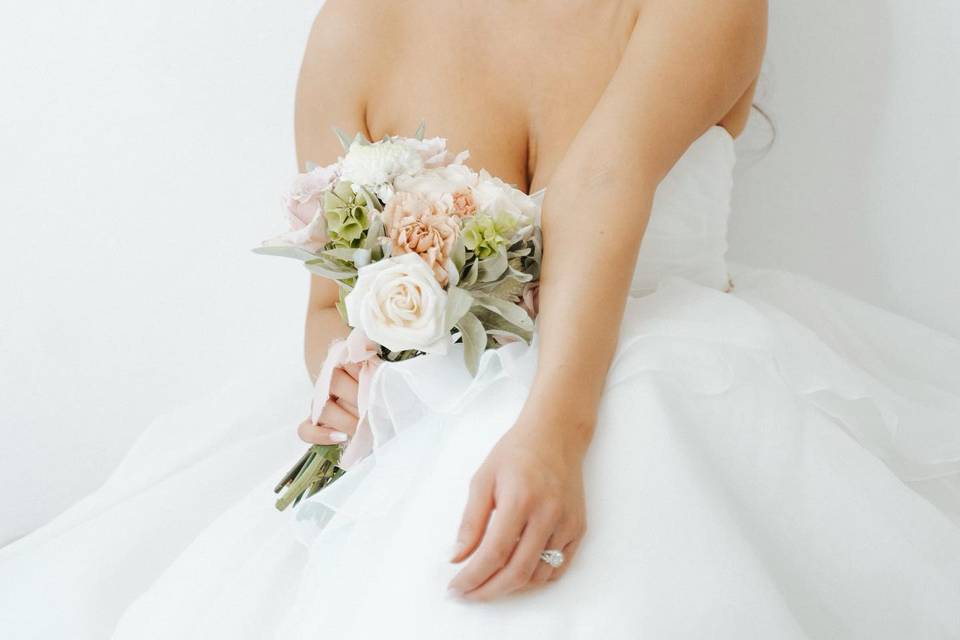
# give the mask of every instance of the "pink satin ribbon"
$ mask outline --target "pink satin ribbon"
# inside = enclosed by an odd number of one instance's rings
[[[345,364],[359,364],[357,408],[358,406],[358,423],[356,431],[344,447],[339,466],[346,469],[369,454],[373,448],[373,435],[367,419],[373,378],[376,370],[382,362],[378,355],[378,345],[372,341],[359,329],[353,329],[345,340],[336,340],[331,344],[315,385],[312,404],[311,419],[315,424],[319,424],[319,417],[324,407],[331,397],[330,388],[334,371]]]

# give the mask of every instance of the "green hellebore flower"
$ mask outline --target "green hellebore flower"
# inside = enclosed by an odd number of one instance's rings
[[[360,246],[363,236],[369,227],[368,205],[366,199],[361,195],[354,193],[350,182],[342,181],[337,184],[335,188],[325,194],[324,201],[324,211],[327,224],[328,236],[335,246],[356,248]]]
[[[463,229],[464,244],[467,249],[473,252],[478,258],[483,259],[497,254],[516,230],[516,222],[510,214],[502,213],[494,217],[484,214],[477,214],[469,218]]]

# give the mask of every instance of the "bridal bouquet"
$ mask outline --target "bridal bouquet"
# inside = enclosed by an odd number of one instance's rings
[[[530,196],[484,171],[476,172],[464,165],[468,152],[452,156],[442,138],[423,139],[423,124],[412,138],[390,136],[372,143],[359,134],[351,139],[336,129],[345,154],[330,166],[310,166],[308,172],[298,175],[285,201],[290,230],[256,248],[255,252],[301,259],[310,272],[338,282],[340,293],[337,309],[352,330],[346,340],[332,344],[316,385],[311,417],[316,423],[328,397],[332,370],[348,362],[359,363],[359,423],[356,435],[345,445],[313,445],[276,487],[280,511],[333,482],[352,463],[370,451],[372,438],[364,423],[373,371],[383,362],[393,362],[427,354],[445,354],[452,343],[462,342],[465,366],[475,375],[482,351],[516,340],[531,341],[541,253],[539,221],[542,192]]]

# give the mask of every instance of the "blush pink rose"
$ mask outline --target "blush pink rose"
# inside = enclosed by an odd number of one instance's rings
[[[431,268],[440,286],[446,286],[449,278],[446,265],[460,231],[457,219],[446,212],[443,207],[424,195],[402,192],[395,195],[384,209],[383,216],[384,227],[391,244],[392,254],[417,253]]]
[[[323,196],[335,183],[339,174],[339,166],[335,164],[325,167],[318,167],[296,177],[283,201],[290,226],[290,231],[277,238],[278,242],[300,246],[309,250],[319,250],[327,241],[326,222],[322,207]]]

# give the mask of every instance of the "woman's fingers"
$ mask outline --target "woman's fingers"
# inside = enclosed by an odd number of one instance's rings
[[[562,566],[552,570],[548,581],[553,581],[559,578],[568,570],[571,561],[575,555],[581,541],[581,537],[564,546],[560,547],[564,554],[565,560]]]
[[[464,594],[465,598],[472,600],[489,600],[522,589],[527,586],[539,565],[545,564],[540,559],[541,552],[545,549],[555,524],[555,519],[546,517],[542,512],[535,515],[526,525],[519,541],[508,562],[477,588]]]
[[[454,563],[460,562],[467,557],[477,548],[485,532],[494,506],[493,495],[493,481],[485,475],[477,474],[471,481],[467,504],[465,508],[450,561]]]
[[[319,418],[318,423],[326,427],[340,431],[348,435],[352,435],[356,431],[357,421],[357,417],[349,412],[334,401],[328,400],[321,411]]]
[[[345,442],[348,438],[347,434],[337,430],[315,424],[309,419],[302,422],[298,427],[298,434],[301,439],[311,444],[319,444],[323,445],[338,444]]]
[[[468,563],[451,581],[448,588],[455,593],[465,594],[477,588],[508,563],[516,547],[526,521],[525,514],[515,501],[504,505],[497,504],[492,522],[483,537],[479,547]]]
[[[358,382],[348,372],[341,368],[333,370],[329,394],[337,399],[339,404],[345,408],[355,410],[357,405],[358,391]]]
[[[349,363],[349,362],[341,365],[338,369],[343,371],[356,381],[360,380],[359,379],[359,373],[362,365],[359,363]]]

